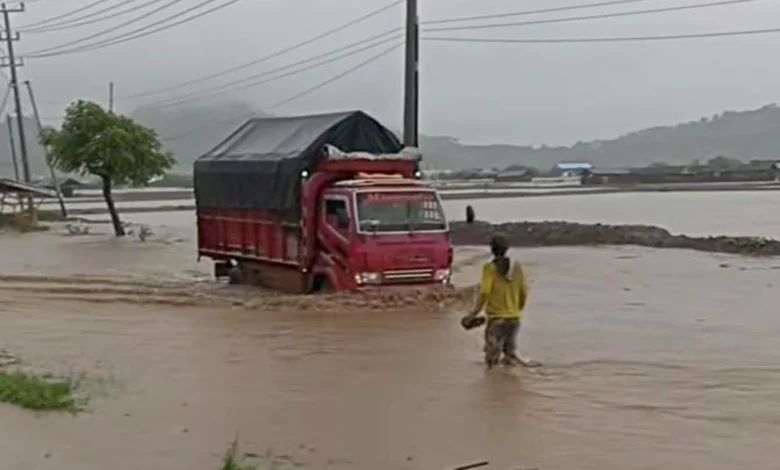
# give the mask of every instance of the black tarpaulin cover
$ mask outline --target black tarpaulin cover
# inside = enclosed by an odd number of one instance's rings
[[[325,157],[324,146],[330,144],[345,152],[397,153],[404,147],[394,134],[370,116],[360,111],[316,115],[287,117],[264,117],[249,120],[221,143],[194,162],[194,188],[196,204],[199,208],[246,208],[282,211],[288,218],[297,219],[299,214],[300,174],[303,169],[311,170]]]

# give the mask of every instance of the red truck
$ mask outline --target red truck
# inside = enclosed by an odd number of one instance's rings
[[[420,180],[419,155],[406,149],[392,132],[362,111],[309,116],[256,118],[248,121],[194,164],[194,187],[196,200],[198,255],[213,259],[216,278],[229,278],[231,282],[262,285],[289,293],[350,291],[384,285],[413,284],[445,284],[450,282],[453,252],[448,225],[438,193]]]

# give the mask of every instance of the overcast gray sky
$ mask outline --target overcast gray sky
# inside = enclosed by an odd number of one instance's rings
[[[758,107],[778,100],[780,34],[675,41],[581,44],[493,44],[422,42],[421,51],[421,131],[426,134],[451,135],[469,143],[564,144],[613,136],[639,128],[695,119],[723,111]],[[402,5],[313,44],[234,74],[149,97],[129,99],[128,95],[169,86],[233,67],[306,39],[387,4],[390,0],[243,0],[217,12],[163,32],[99,50],[47,58],[28,58],[19,76],[32,81],[46,117],[61,116],[65,103],[78,97],[107,101],[109,81],[116,82],[117,107],[122,112],[160,98],[168,99],[285,65],[402,25],[404,14]],[[741,4],[619,18],[485,30],[438,32],[439,36],[522,38],[561,38],[682,34],[780,27],[780,0],[758,0]],[[376,62],[279,109],[278,113],[294,114],[353,108],[365,109],[392,127],[401,127],[403,48],[398,49]],[[590,3],[596,0],[420,0],[420,21]],[[224,97],[240,97],[261,108],[302,91],[383,50],[379,47],[313,70]],[[171,0],[163,0],[147,8],[114,19],[60,31],[24,32],[16,47],[20,55],[93,35]],[[714,0],[648,0],[634,4],[457,24],[462,25],[558,18],[706,3]],[[27,4],[27,12],[12,14],[13,24],[17,29],[90,3],[95,0],[39,0]],[[181,0],[178,4],[113,33],[94,37],[77,45],[90,44],[150,24],[203,1]],[[94,10],[123,1],[108,0]],[[125,9],[150,0],[133,0]]]

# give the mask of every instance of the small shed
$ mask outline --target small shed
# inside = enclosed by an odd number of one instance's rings
[[[77,189],[82,189],[87,186],[82,182],[73,178],[66,178],[58,180],[63,197],[69,198],[73,197]],[[56,187],[53,180],[50,178],[43,181],[40,185],[41,186],[52,191],[56,191]]]
[[[17,207],[21,207],[21,201],[25,198],[29,197],[46,198],[51,198],[56,197],[56,193],[40,186],[11,179],[5,178],[0,178],[0,213],[6,212],[6,208],[10,208],[11,212],[15,211]]]

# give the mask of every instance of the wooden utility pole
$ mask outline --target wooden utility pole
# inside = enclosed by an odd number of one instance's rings
[[[14,178],[18,181],[20,177],[17,158],[16,149],[12,119],[10,114],[6,115],[6,119],[8,130],[10,152],[12,160],[14,173]]]
[[[3,16],[4,26],[4,31],[0,32],[0,39],[4,40],[6,44],[7,55],[0,64],[1,66],[10,68],[11,82],[13,89],[19,139],[19,148],[21,156],[24,181],[29,183],[31,179],[24,125],[24,119],[22,110],[17,70],[23,63],[22,59],[17,60],[14,53],[14,42],[19,40],[19,33],[12,32],[10,20],[10,13],[21,12],[25,11],[24,3],[20,3],[15,7],[11,7],[4,3],[0,3],[0,10]],[[32,208],[32,202],[30,199],[30,204]]]
[[[63,218],[67,218],[68,215],[61,189],[56,173],[51,163],[51,159],[49,155],[47,146],[43,145],[46,162],[58,200]],[[38,128],[39,136],[43,136],[44,128],[41,121],[34,95],[30,81],[29,80],[24,82],[28,90],[30,101]]]
[[[419,62],[419,24],[417,0],[406,0],[406,34],[404,104],[404,115],[403,142],[405,146],[418,147],[418,126],[419,104],[418,82]]]

